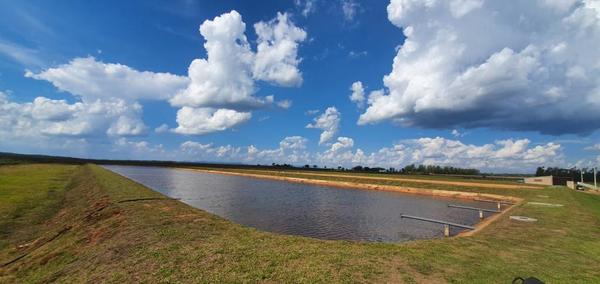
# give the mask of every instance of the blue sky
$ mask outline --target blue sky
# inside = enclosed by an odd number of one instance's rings
[[[517,4],[477,0],[428,3],[417,1],[338,1],[298,0],[294,1],[113,1],[91,2],[57,1],[9,1],[0,4],[0,115],[0,151],[53,154],[87,157],[162,159],[256,163],[318,164],[331,166],[376,165],[399,167],[411,163],[429,163],[479,168],[497,172],[527,172],[538,166],[591,166],[600,162],[600,63],[597,55],[600,39],[600,8],[592,1],[572,1]],[[262,23],[263,35],[259,36],[255,23]],[[210,55],[204,43],[216,46]],[[206,62],[189,67],[194,59]],[[202,35],[198,28],[205,24],[206,30]]]

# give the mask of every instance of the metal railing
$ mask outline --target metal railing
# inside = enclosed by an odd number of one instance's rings
[[[473,207],[465,206],[458,205],[448,204],[448,207],[452,208],[456,208],[461,209],[478,211],[479,213],[479,218],[482,219],[484,218],[483,212],[500,213],[501,211],[499,210],[489,209]]]
[[[472,226],[455,223],[441,220],[426,218],[402,214],[400,217],[403,218],[411,219],[429,222],[441,224],[445,225],[444,226],[444,235],[445,237],[449,237],[450,233],[449,227],[451,226],[456,227],[473,230],[476,228]]]

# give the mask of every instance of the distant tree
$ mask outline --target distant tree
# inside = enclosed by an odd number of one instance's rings
[[[538,167],[536,170],[536,174],[534,175],[539,176],[543,176],[545,174],[545,170],[544,167]]]

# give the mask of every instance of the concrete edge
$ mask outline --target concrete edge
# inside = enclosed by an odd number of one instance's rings
[[[517,206],[523,204],[524,199],[514,197],[514,198],[519,199],[516,203],[510,206],[504,210],[480,222],[475,225],[475,230],[472,230],[464,231],[460,233],[453,237],[466,237],[471,236],[482,230],[497,220],[506,215],[510,211]]]

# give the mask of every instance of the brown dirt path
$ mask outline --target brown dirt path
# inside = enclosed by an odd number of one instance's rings
[[[330,177],[337,177],[350,178],[372,180],[381,180],[400,181],[420,183],[437,184],[460,186],[466,186],[486,188],[505,189],[539,189],[544,187],[534,185],[508,184],[487,183],[479,182],[469,182],[453,181],[437,180],[417,179],[413,178],[393,177],[383,177],[361,176],[353,176],[342,174],[330,174],[316,173],[302,172],[280,171],[261,171],[267,173],[279,173],[290,174],[319,176]]]

